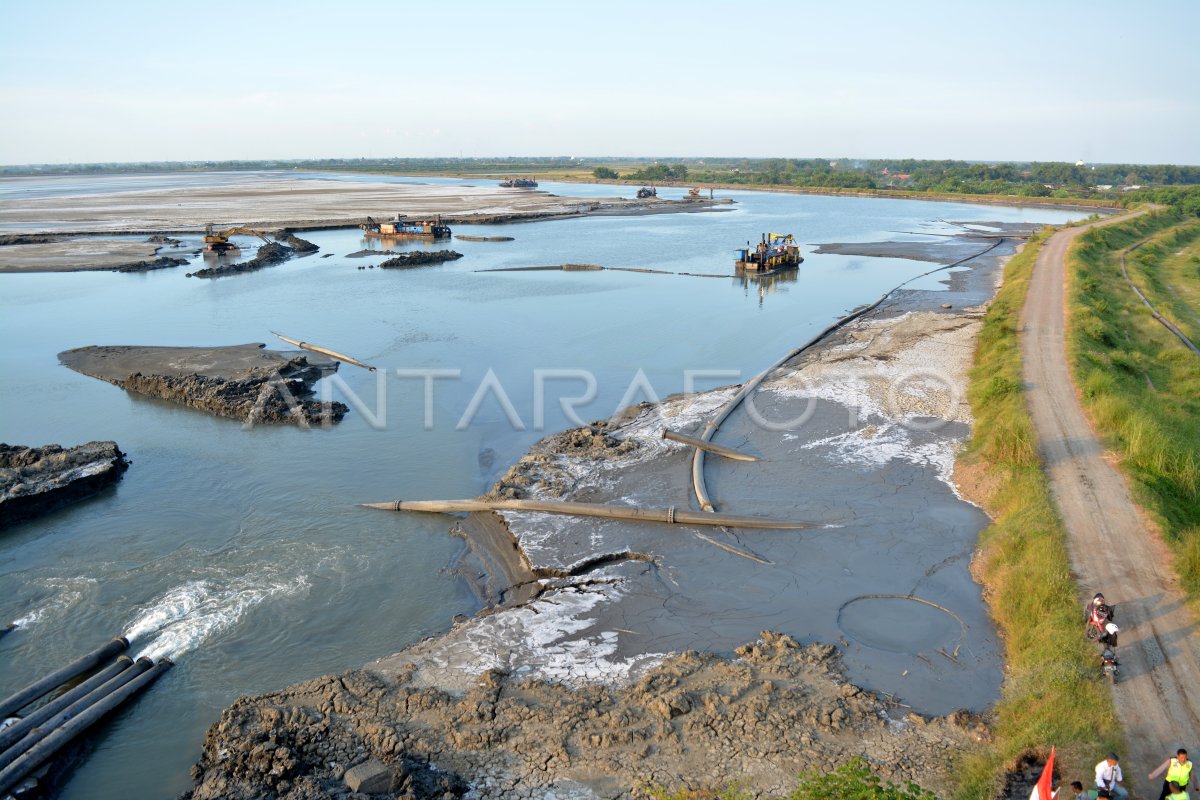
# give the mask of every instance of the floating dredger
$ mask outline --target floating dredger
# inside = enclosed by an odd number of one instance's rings
[[[501,188],[537,188],[539,184],[535,180],[528,178],[510,178],[498,184]]]
[[[440,217],[430,220],[408,220],[403,214],[397,214],[396,219],[383,222],[378,222],[367,216],[367,221],[359,226],[368,237],[395,238],[415,237],[435,239],[448,238],[452,235],[451,228],[441,223]]]
[[[736,271],[741,272],[750,272],[762,275],[788,270],[796,269],[803,260],[798,246],[791,234],[764,233],[757,244],[752,247],[748,241],[746,248],[738,250],[739,258],[735,263]]]

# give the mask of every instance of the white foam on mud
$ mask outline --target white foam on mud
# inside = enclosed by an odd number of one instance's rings
[[[178,658],[214,635],[233,626],[252,608],[273,596],[297,594],[310,585],[303,575],[284,581],[251,575],[225,583],[209,580],[194,580],[173,588],[152,602],[127,626],[125,635],[132,641],[152,636],[137,656],[156,659],[164,657]]]
[[[614,657],[618,647],[618,631],[600,630],[587,635],[579,635],[597,624],[590,614],[600,603],[619,599],[621,591],[618,585],[610,584],[602,588],[566,589],[547,594],[527,605],[470,620],[462,638],[455,636],[443,641],[444,654],[429,653],[426,657],[442,666],[475,675],[490,669],[500,669],[528,679],[550,680],[575,685],[587,682],[621,683],[630,679],[636,672],[661,662],[666,653],[643,654],[624,659]]]
[[[27,628],[49,619],[57,618],[83,600],[84,591],[97,583],[96,579],[84,576],[56,578],[47,579],[44,584],[49,591],[47,599],[37,605],[21,617],[13,621],[13,625],[18,628]]]

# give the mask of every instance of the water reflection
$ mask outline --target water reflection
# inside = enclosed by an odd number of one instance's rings
[[[794,268],[766,274],[761,274],[750,272],[742,272],[733,278],[733,285],[742,287],[744,296],[750,297],[752,291],[757,293],[759,306],[762,307],[767,295],[787,292],[787,284],[797,283],[800,269]]]

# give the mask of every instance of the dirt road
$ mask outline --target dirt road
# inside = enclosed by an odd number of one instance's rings
[[[1083,414],[1069,370],[1064,338],[1065,314],[1065,258],[1070,242],[1086,228],[1060,230],[1045,244],[1038,257],[1022,321],[1022,355],[1028,402],[1057,508],[1065,523],[1072,563],[1086,597],[1100,590],[1116,605],[1120,634],[1121,678],[1114,690],[1117,711],[1123,724],[1130,752],[1121,754],[1126,784],[1138,797],[1157,797],[1159,781],[1149,782],[1145,776],[1179,746],[1200,752],[1200,660],[1194,622],[1176,582],[1170,549],[1143,522],[1122,475],[1106,459],[1102,445]]]

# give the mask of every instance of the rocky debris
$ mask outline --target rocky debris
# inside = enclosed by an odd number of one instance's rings
[[[484,242],[501,242],[514,241],[514,237],[506,236],[482,236],[456,235],[454,238],[465,241]]]
[[[305,356],[297,356],[276,367],[254,367],[229,376],[144,374],[139,372],[113,382],[125,389],[152,397],[168,400],[223,416],[242,420],[248,424],[277,423],[295,424],[306,427],[312,424],[328,425],[341,421],[350,408],[338,401],[326,402],[312,400],[312,384],[325,375],[327,370],[309,364]]]
[[[0,246],[28,244],[42,244],[51,243],[57,241],[59,237],[55,235],[47,234],[2,234],[0,237]]]
[[[174,267],[187,264],[187,260],[182,258],[175,258],[164,256],[151,260],[144,260],[120,265],[112,268],[111,271],[118,272],[142,272]]]
[[[519,499],[530,497],[533,487],[550,497],[566,496],[577,481],[565,460],[585,458],[598,462],[625,456],[639,448],[638,442],[619,439],[607,431],[613,423],[607,420],[592,422],[588,427],[570,429],[544,438],[505,473],[486,496],[493,499]]]
[[[298,255],[305,255],[317,252],[320,248],[313,243],[295,236],[293,231],[289,229],[282,229],[276,237],[277,241],[291,248]]]
[[[188,273],[187,277],[214,278],[237,274],[243,274],[282,263],[292,257],[294,253],[293,249],[279,242],[272,242],[261,246],[255,256],[248,261],[206,268],[193,273]]]
[[[439,251],[413,251],[404,253],[380,263],[378,267],[386,269],[393,268],[408,268],[421,265],[439,263],[455,260],[462,258],[462,254],[449,250]]]
[[[786,635],[765,632],[758,641],[739,648],[734,659],[690,651],[669,658],[639,680],[624,686],[589,684],[574,688],[490,670],[462,695],[416,685],[412,669],[392,680],[367,670],[323,677],[266,695],[241,698],[208,730],[200,762],[193,769],[192,800],[320,797],[347,798],[369,778],[381,787],[386,777],[391,787],[376,797],[462,798],[469,784],[471,798],[539,798],[551,795],[630,797],[642,786],[709,787],[735,782],[754,794],[784,794],[794,786],[796,774],[806,769],[831,769],[860,754],[886,779],[946,789],[955,755],[978,735],[952,718],[901,718],[898,707],[844,681],[837,649],[827,645],[802,646]]]
[[[0,443],[0,529],[19,521],[38,516],[96,493],[116,482],[128,466],[125,456],[113,441],[95,441],[67,449],[56,444],[37,448]]]
[[[161,235],[155,235],[149,237],[146,241],[149,243],[154,243],[174,247],[182,247],[184,241]]]

